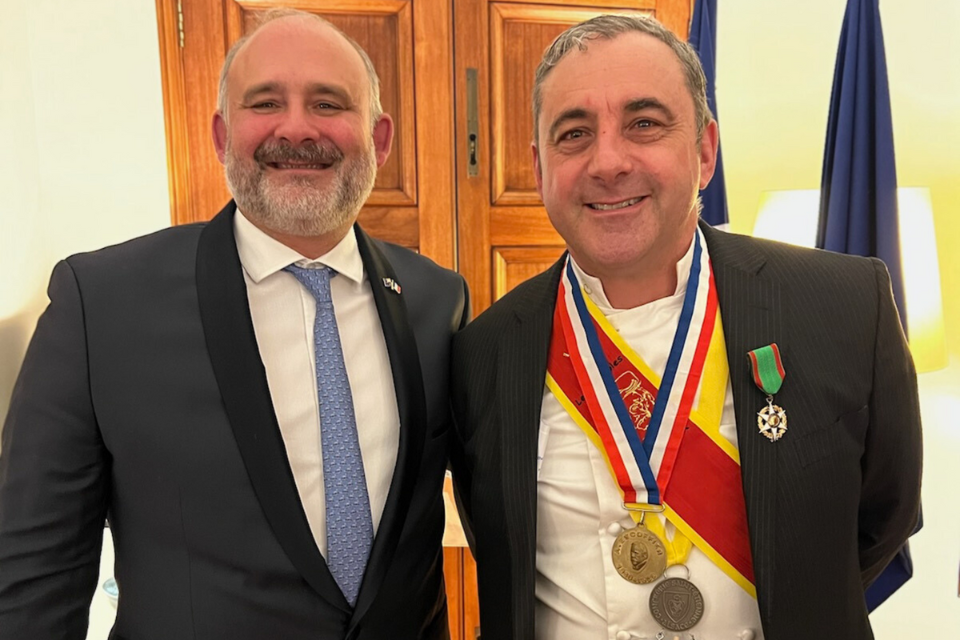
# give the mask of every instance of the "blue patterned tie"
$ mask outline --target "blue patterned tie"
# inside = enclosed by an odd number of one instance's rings
[[[316,300],[316,317],[314,329],[316,379],[318,393],[326,512],[327,560],[331,572],[351,607],[355,604],[373,541],[373,525],[349,381],[347,376],[330,287],[330,278],[337,273],[328,267],[309,269],[291,265],[284,269],[294,275]]]

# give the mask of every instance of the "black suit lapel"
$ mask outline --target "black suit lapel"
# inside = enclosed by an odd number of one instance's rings
[[[425,395],[417,345],[402,296],[384,285],[384,279],[398,280],[392,266],[377,246],[359,227],[355,226],[358,246],[372,290],[388,352],[397,401],[400,421],[400,435],[398,456],[388,495],[350,626],[351,630],[366,612],[375,598],[395,552],[414,491],[423,452],[427,415]]]
[[[235,206],[231,201],[201,232],[197,254],[197,290],[203,327],[211,362],[227,414],[251,482],[268,521],[282,548],[308,584],[332,605],[348,613],[349,607],[317,547],[303,509],[274,411],[249,309],[247,295],[233,229]]]
[[[506,529],[509,533],[512,585],[514,595],[513,637],[527,637],[532,629],[535,602],[537,494],[536,474],[538,437],[548,352],[559,281],[566,258],[566,253],[545,275],[538,277],[524,305],[516,308],[517,323],[505,333],[499,347],[497,384],[502,426],[501,441],[502,478]]]
[[[764,629],[769,631],[772,623],[774,566],[776,533],[777,475],[778,446],[759,434],[756,420],[757,412],[766,404],[765,395],[754,383],[747,355],[749,351],[776,342],[782,347],[780,292],[778,284],[758,276],[766,260],[747,243],[701,224],[708,247],[716,281],[734,399],[741,467],[759,606]]]

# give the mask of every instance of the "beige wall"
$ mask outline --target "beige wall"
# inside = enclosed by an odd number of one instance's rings
[[[74,252],[91,250],[169,225],[169,206],[155,13],[153,1],[89,0],[81,3],[58,0],[3,0],[0,24],[0,81],[4,97],[0,102],[0,271],[6,276],[0,282],[0,415],[5,415],[14,378],[37,316],[46,303],[45,285],[54,262]]]
[[[90,250],[168,225],[169,209],[154,2],[150,0],[2,0],[0,31],[0,209],[0,273],[9,274],[0,281],[0,416],[4,415],[21,356],[45,301],[44,284],[55,261],[73,252]],[[927,450],[924,495],[927,526],[916,538],[917,577],[873,617],[878,640],[908,637],[944,637],[944,631],[960,632],[960,601],[956,598],[960,540],[960,520],[953,488],[960,478],[955,469],[960,456],[960,373],[960,253],[953,249],[960,239],[960,54],[960,4],[952,0],[900,3],[887,1],[883,5],[900,185],[930,186],[935,212],[952,368],[921,376]],[[761,190],[818,187],[827,107],[843,7],[843,0],[720,0],[718,91],[733,230],[750,231]],[[105,639],[112,612],[98,595],[89,638]],[[113,553],[109,547],[104,555],[105,580]]]

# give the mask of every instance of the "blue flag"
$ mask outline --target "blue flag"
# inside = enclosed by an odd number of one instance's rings
[[[817,247],[842,253],[877,257],[884,261],[889,271],[902,325],[906,331],[905,304],[899,241],[896,172],[889,91],[883,38],[879,12],[879,0],[848,0],[841,33],[831,98],[824,157],[817,241]],[[907,543],[866,592],[868,611],[876,608],[912,576],[912,562]],[[922,527],[922,518],[915,529]]]
[[[820,214],[817,236],[817,246],[828,250],[857,255],[878,257],[885,262],[890,273],[895,297],[904,329],[906,323],[898,229],[897,184],[890,101],[883,38],[877,0],[848,0],[840,40],[831,99],[822,177]]]
[[[715,119],[718,119],[715,91],[716,69],[716,24],[717,0],[696,0],[689,35],[689,43],[698,53],[706,78],[706,89],[708,105]],[[718,147],[716,167],[714,175],[709,185],[700,193],[703,203],[702,218],[712,226],[725,225],[729,223],[722,157],[722,148]]]

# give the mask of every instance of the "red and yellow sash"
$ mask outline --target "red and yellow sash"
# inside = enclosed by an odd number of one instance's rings
[[[644,522],[672,547],[682,562],[684,535],[746,591],[756,597],[738,450],[718,432],[728,381],[728,367],[715,287],[704,245],[698,231],[697,242],[685,306],[667,365],[666,383],[626,344],[588,297],[583,295],[569,260],[560,285],[549,354],[547,385],[592,443],[600,450],[628,508],[634,505],[662,505],[667,518],[679,532],[672,544],[666,540],[657,517]],[[670,389],[658,403],[658,392],[667,384]],[[692,406],[699,387],[699,402]]]

